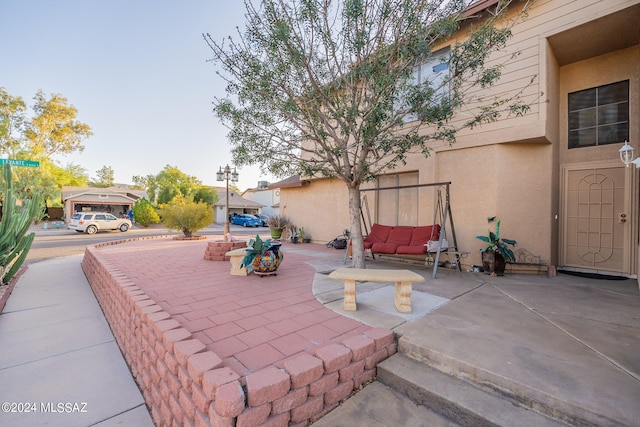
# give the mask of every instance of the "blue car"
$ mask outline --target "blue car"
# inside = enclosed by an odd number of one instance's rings
[[[260,219],[252,215],[246,214],[238,214],[231,218],[232,223],[237,225],[241,225],[245,227],[256,227],[261,226],[262,223]]]

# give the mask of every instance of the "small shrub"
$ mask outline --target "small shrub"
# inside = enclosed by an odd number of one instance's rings
[[[181,194],[174,197],[170,203],[161,206],[160,213],[165,226],[170,229],[182,231],[186,237],[192,237],[194,232],[201,230],[213,222],[213,210],[210,206],[203,202],[194,202],[192,198],[183,196]]]
[[[140,198],[135,204],[133,208],[134,214],[134,218],[135,222],[143,226],[143,227],[147,227],[152,224],[156,224],[160,222],[160,218],[152,204],[145,198]]]
[[[273,229],[279,229],[283,230],[284,229],[288,226],[290,225],[290,221],[288,217],[283,215],[273,215],[268,218],[267,223],[268,226]]]

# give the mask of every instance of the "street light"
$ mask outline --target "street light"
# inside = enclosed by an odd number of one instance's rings
[[[623,146],[619,151],[621,161],[628,167],[632,163],[636,165],[636,168],[640,168],[640,157],[633,159],[634,151],[633,147],[629,145],[629,144],[626,140]]]
[[[224,167],[224,171],[221,166],[216,174],[217,181],[222,181],[226,180],[226,192],[225,215],[224,232],[223,241],[227,242],[230,233],[229,222],[229,179],[233,182],[238,182],[239,175],[235,167],[232,172],[228,164]]]

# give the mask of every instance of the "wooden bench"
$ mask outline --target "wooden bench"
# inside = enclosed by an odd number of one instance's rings
[[[247,276],[247,272],[246,267],[241,267],[242,261],[246,254],[247,247],[245,247],[226,252],[225,256],[230,258],[231,268],[230,274],[233,275],[243,276]]]
[[[327,276],[332,279],[344,279],[344,311],[357,311],[356,298],[356,281],[363,282],[395,282],[395,298],[394,300],[397,311],[403,313],[411,313],[411,304],[412,282],[422,282],[425,280],[423,276],[409,270],[360,269],[354,268],[339,268]]]

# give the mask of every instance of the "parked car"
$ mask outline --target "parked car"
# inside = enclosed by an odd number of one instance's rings
[[[245,214],[239,214],[232,217],[232,223],[237,225],[241,225],[245,227],[257,227],[261,225],[261,220],[253,215]]]
[[[258,217],[261,221],[261,225],[265,227],[268,226],[267,222],[269,217],[270,216],[268,216],[264,214],[258,214],[254,216]]]
[[[80,232],[85,232],[89,234],[94,234],[98,231],[103,230],[119,230],[122,232],[126,232],[130,228],[132,224],[130,220],[126,218],[118,218],[110,213],[98,212],[83,212],[74,214],[69,221],[68,228]]]

